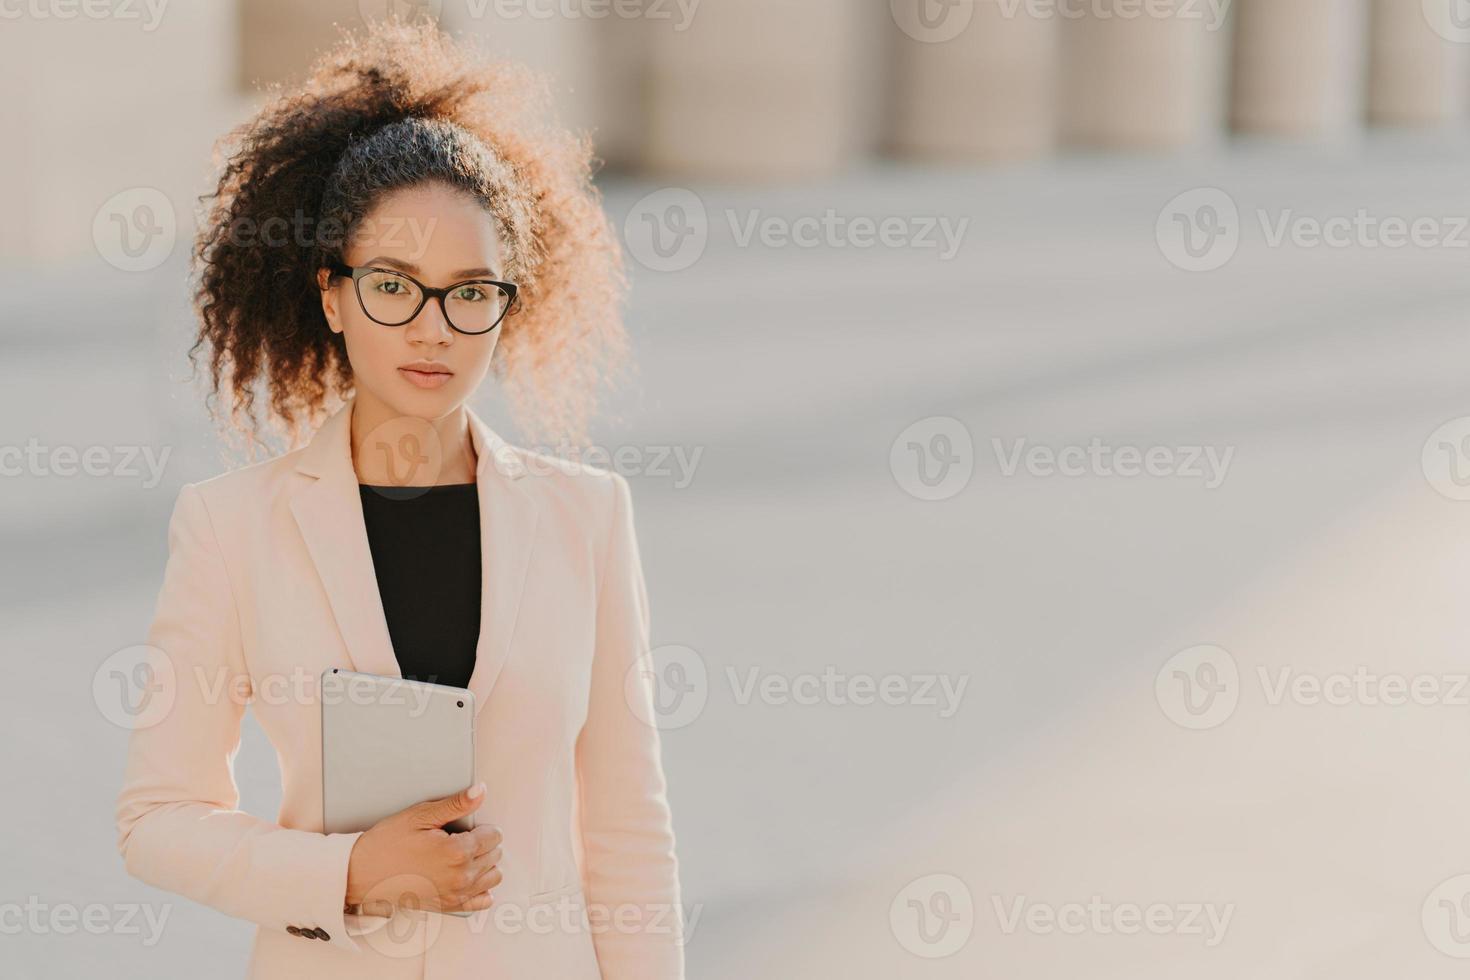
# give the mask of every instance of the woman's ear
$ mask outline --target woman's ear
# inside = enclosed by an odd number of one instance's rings
[[[337,304],[337,291],[331,288],[331,275],[329,270],[322,268],[318,270],[317,278],[318,284],[321,291],[323,312],[330,329],[335,333],[342,333],[342,327],[339,320]]]

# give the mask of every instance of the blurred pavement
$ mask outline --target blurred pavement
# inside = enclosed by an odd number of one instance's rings
[[[1456,937],[1429,893],[1470,868],[1470,713],[1465,706],[1271,703],[1281,669],[1318,678],[1355,671],[1442,679],[1468,671],[1461,586],[1470,571],[1470,504],[1447,499],[1427,480],[1420,453],[1442,422],[1470,414],[1469,248],[1269,247],[1254,215],[1469,215],[1470,141],[1379,137],[1351,153],[1245,145],[1203,160],[1072,159],[1012,172],[876,170],[835,183],[776,189],[695,188],[710,217],[710,244],[697,263],[674,273],[634,267],[633,330],[641,373],[600,443],[703,450],[691,483],[635,475],[635,508],[654,610],[654,643],[693,649],[705,676],[703,712],[663,734],[687,902],[700,908],[689,949],[691,977],[1457,977]],[[219,469],[201,407],[180,379],[187,315],[171,282],[125,278],[82,296],[87,322],[47,305],[76,284],[4,282],[5,444],[172,446],[165,479],[27,477],[0,482],[10,683],[0,714],[10,734],[11,825],[0,873],[15,899],[114,903],[168,899],[126,878],[113,846],[112,805],[126,739],[93,705],[93,674],[109,653],[142,640],[163,568],[165,522],[178,486]],[[156,949],[129,935],[19,934],[4,942],[13,976],[157,977],[246,956],[251,926],[178,902]],[[724,215],[820,215],[830,207],[846,216],[935,215],[971,221],[953,262],[927,249],[738,246]],[[1210,447],[1233,454],[1218,488],[1196,477],[1007,475],[993,445],[1087,446],[1095,438],[1110,446]],[[820,675],[829,667],[846,677],[944,677],[967,684],[951,717],[934,705],[741,703],[747,677]],[[1240,251],[1219,271],[1189,274],[1169,263],[1154,230],[1167,201],[1200,186],[1224,189],[1244,216]],[[1054,930],[1009,922],[1014,909],[1094,901],[1229,909],[1223,936]],[[973,440],[973,479],[949,500],[917,500],[889,465],[899,433],[935,415],[959,419]],[[1173,655],[1201,643],[1221,646],[1239,669],[1234,714],[1203,731],[1175,724],[1155,681]],[[273,753],[253,726],[235,766],[248,810],[270,816],[277,802]],[[653,185],[611,186],[607,207],[620,223]],[[904,890],[934,874],[959,880],[941,900]],[[930,929],[969,894],[974,924]]]

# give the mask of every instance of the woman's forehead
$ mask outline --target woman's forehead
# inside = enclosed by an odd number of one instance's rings
[[[453,277],[466,272],[475,275],[488,274],[474,270],[498,271],[504,264],[496,220],[474,197],[434,183],[395,191],[386,194],[355,226],[348,242],[347,259],[350,264],[364,264],[369,257],[380,256],[398,260],[391,263],[415,275]]]

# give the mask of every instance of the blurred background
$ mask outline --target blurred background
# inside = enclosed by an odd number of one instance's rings
[[[661,727],[680,854],[691,977],[1459,977],[1470,954],[1470,343],[1464,316],[1470,293],[1470,4],[1459,0],[316,0],[0,0],[0,580],[7,680],[0,688],[8,810],[0,856],[0,953],[6,977],[181,977],[245,961],[253,927],[132,882],[116,854],[112,804],[121,781],[127,724],[105,708],[109,663],[144,638],[166,558],[165,524],[179,488],[229,466],[189,371],[188,257],[198,197],[212,187],[211,145],[337,36],[386,15],[420,17],[547,72],[565,121],[590,131],[605,165],[598,180],[629,255],[637,379],[618,393],[592,447],[633,482],[659,662]],[[246,810],[270,817],[279,801],[274,751],[250,722],[235,768]],[[493,391],[481,409],[513,438]]]

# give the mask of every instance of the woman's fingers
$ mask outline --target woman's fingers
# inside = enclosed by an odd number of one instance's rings
[[[499,868],[493,864],[478,875],[468,890],[472,894],[477,894],[488,891],[501,883],[503,876]]]
[[[489,892],[486,892],[473,896],[457,907],[456,911],[479,911],[490,908],[493,904],[493,900]]]
[[[475,827],[465,835],[470,838],[468,843],[472,845],[472,857],[479,857],[499,847],[503,840],[502,833],[498,827],[487,825]]]

